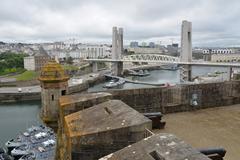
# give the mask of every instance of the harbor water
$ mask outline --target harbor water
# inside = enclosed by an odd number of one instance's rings
[[[27,102],[23,102],[9,103],[4,103],[0,104],[0,146],[4,146],[5,142],[11,139],[16,137],[19,133],[24,131],[29,127],[33,125],[37,125],[41,123],[41,121],[39,117],[40,109],[40,101],[31,101]]]
[[[180,71],[178,70],[153,70],[148,72],[150,72],[150,75],[145,77],[141,77],[131,76],[126,77],[126,78],[134,81],[138,81],[156,84],[163,84],[167,83],[172,84],[176,84],[180,83]],[[225,72],[220,75],[221,80],[228,80],[229,78],[229,68],[223,67],[197,67],[193,66],[192,69],[192,76],[193,78],[197,76],[206,76],[210,73],[219,72]],[[140,84],[126,83],[118,87],[118,89],[129,89],[138,88],[155,87],[155,86]],[[103,87],[103,86],[109,82],[105,82],[100,84],[99,84],[92,87],[88,90],[89,92],[104,91],[108,89]]]

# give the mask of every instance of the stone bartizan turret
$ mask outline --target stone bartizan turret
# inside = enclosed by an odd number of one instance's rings
[[[63,67],[54,60],[50,60],[42,69],[39,78],[39,80],[41,84],[41,99],[42,103],[41,116],[42,120],[50,127],[52,127],[55,131],[57,128],[58,113],[59,99],[60,97],[67,94],[68,92],[68,84],[69,76],[65,74]]]

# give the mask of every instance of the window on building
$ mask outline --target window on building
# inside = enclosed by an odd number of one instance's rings
[[[191,43],[191,32],[188,32],[188,42]]]
[[[52,97],[52,101],[54,101],[54,95],[50,96]]]
[[[66,90],[62,90],[61,95],[66,95]]]

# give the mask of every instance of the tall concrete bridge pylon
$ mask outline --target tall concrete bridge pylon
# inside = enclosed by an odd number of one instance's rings
[[[115,60],[121,60],[121,58],[123,50],[123,28],[121,28],[113,27],[112,32],[112,59]],[[112,62],[112,69],[113,75],[118,76],[122,74],[123,70],[123,62]]]
[[[183,62],[192,62],[192,23],[185,20],[183,22],[182,20],[181,37],[181,44],[180,61]],[[191,81],[191,65],[182,65],[182,69],[180,71],[180,80],[183,82],[187,81]]]

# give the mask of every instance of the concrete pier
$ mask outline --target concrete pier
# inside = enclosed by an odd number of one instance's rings
[[[181,46],[180,61],[183,62],[191,62],[192,60],[192,23],[185,20],[182,22],[181,39]],[[180,76],[181,78],[179,79],[183,82],[187,81],[191,81],[191,66],[189,65],[184,65],[182,66],[183,70],[179,73],[181,73]]]

